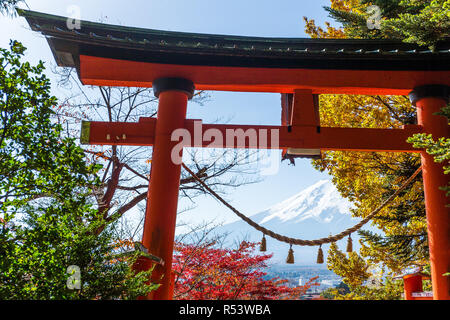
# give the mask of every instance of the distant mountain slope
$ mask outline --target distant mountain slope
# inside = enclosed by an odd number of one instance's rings
[[[351,217],[350,209],[352,205],[346,199],[342,198],[330,180],[322,180],[293,196],[259,213],[252,215],[251,219],[264,227],[282,235],[309,240],[321,238],[336,234],[356,224],[360,220]],[[263,234],[249,226],[246,222],[240,220],[220,226],[216,232],[221,233],[229,233],[229,241],[243,240],[260,242]],[[289,247],[288,244],[266,237],[268,253],[275,253],[270,262],[277,264],[285,262]],[[294,246],[296,264],[309,265],[315,264],[318,247],[306,247]],[[359,249],[358,234],[352,234],[354,249]],[[337,242],[341,250],[345,250],[347,238]],[[325,255],[329,245],[324,244],[323,248]]]

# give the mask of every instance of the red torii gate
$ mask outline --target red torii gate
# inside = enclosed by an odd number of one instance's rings
[[[19,11],[26,18],[32,29],[45,35],[59,66],[76,67],[83,85],[152,87],[159,101],[157,118],[141,118],[138,123],[91,122],[83,125],[83,142],[91,144],[118,145],[153,145],[153,153],[143,238],[142,243],[148,248],[150,253],[163,259],[166,264],[156,266],[154,277],[164,276],[161,287],[147,298],[154,299],[171,299],[173,289],[170,284],[173,248],[181,165],[172,161],[171,152],[178,143],[170,138],[176,129],[184,128],[193,136],[200,123],[185,119],[187,103],[194,93],[194,86],[201,90],[243,91],[250,92],[277,92],[282,94],[282,120],[280,126],[257,126],[200,124],[201,130],[216,129],[225,136],[227,130],[279,130],[279,143],[274,145],[270,142],[264,147],[283,149],[287,154],[315,156],[314,150],[338,150],[404,152],[421,152],[428,227],[428,235],[434,299],[450,300],[450,280],[442,274],[450,271],[450,217],[445,194],[439,187],[447,184],[449,179],[443,172],[443,165],[434,162],[432,157],[406,143],[407,137],[420,132],[430,133],[435,137],[449,137],[448,121],[445,117],[434,115],[449,101],[450,83],[450,43],[441,43],[434,52],[425,48],[394,41],[330,39],[295,39],[244,37],[181,33],[124,27],[81,21],[81,29],[71,31],[67,26],[67,18],[28,11]],[[320,127],[316,94],[409,95],[413,104],[417,106],[418,124],[405,126],[401,129],[333,128]],[[227,143],[222,147],[256,148],[260,145],[259,136],[256,145],[248,141]],[[211,147],[210,142],[201,140],[196,147]]]

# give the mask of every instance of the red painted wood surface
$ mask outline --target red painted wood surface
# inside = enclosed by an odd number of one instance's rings
[[[129,61],[80,55],[80,78],[85,85],[112,86],[152,87],[152,81],[158,78],[169,77],[185,78],[193,81],[198,90],[292,93],[297,89],[311,89],[313,94],[351,94],[374,95],[407,95],[414,87],[427,84],[433,84],[450,85],[449,71],[394,71],[372,70],[326,70],[304,69],[256,68],[232,67],[198,66],[174,65]]]
[[[449,175],[444,174],[443,163],[434,162],[434,157],[423,151],[421,155],[422,161],[423,177],[427,223],[428,241],[430,254],[431,274],[434,299],[441,300],[450,300],[450,277],[442,275],[450,271],[450,207],[447,206],[449,202],[445,191],[439,188],[448,185],[450,179]],[[443,99],[433,98],[425,98],[420,100],[416,103],[418,118],[418,123],[423,126],[425,132],[432,134],[434,139],[441,137],[450,137],[450,132],[448,124],[448,119],[444,116],[435,115],[447,104]]]
[[[171,139],[171,134],[174,129],[183,126],[186,115],[188,96],[184,93],[177,91],[165,91],[160,94],[157,119],[154,131],[155,137],[152,157],[151,176],[149,186],[143,231],[142,243],[147,248],[151,254],[161,258],[164,262],[164,266],[157,264],[152,274],[152,280],[162,284],[156,291],[150,293],[148,298],[156,300],[171,300],[173,295],[172,274],[172,263],[176,221],[178,197],[181,171],[181,165],[173,163],[170,155],[175,143]]]
[[[224,138],[222,144],[218,141],[202,141],[201,145],[191,145],[196,147],[237,148],[258,148],[267,149],[276,147],[271,143],[271,130],[279,130],[279,144],[277,149],[290,148],[318,149],[327,150],[368,151],[405,152],[421,152],[405,141],[411,135],[422,132],[422,127],[414,125],[405,126],[404,129],[343,128],[321,127],[319,132],[318,126],[292,126],[290,132],[286,126],[237,125],[203,124],[199,127],[200,120],[185,120],[183,127],[190,133],[194,144],[195,125],[193,121],[197,121],[197,125],[203,134],[210,129],[218,130]],[[154,145],[156,118],[141,118],[138,123],[131,123],[91,122],[89,144],[104,145],[118,145],[149,146]],[[227,144],[226,138],[227,130],[235,131],[240,130],[248,133],[252,131],[256,132],[256,146],[249,143],[249,139],[245,139],[244,144],[239,144],[237,139]],[[264,147],[260,134],[262,129],[267,131],[267,145]]]

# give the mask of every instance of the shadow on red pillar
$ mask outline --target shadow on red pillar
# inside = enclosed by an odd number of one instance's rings
[[[422,161],[423,176],[428,235],[428,242],[429,246],[433,295],[434,300],[450,300],[450,277],[442,275],[450,271],[450,208],[447,207],[448,201],[445,192],[439,188],[448,184],[449,180],[449,176],[444,174],[443,164],[437,163],[434,161],[433,157],[423,151],[421,155]],[[449,131],[448,120],[445,116],[435,115],[445,106],[448,101],[449,87],[443,86],[424,86],[415,89],[410,95],[412,101],[417,107],[418,124],[424,127],[424,132],[432,135],[434,140],[440,137],[450,137]]]

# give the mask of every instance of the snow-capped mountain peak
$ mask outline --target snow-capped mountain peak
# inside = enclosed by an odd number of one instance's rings
[[[271,207],[265,211],[266,215],[259,223],[263,224],[277,218],[283,222],[290,221],[294,223],[298,223],[304,220],[311,218],[318,222],[329,223],[333,220],[335,213],[345,214],[349,214],[349,210],[351,206],[349,202],[342,198],[337,190],[330,180],[321,180],[297,194]]]
[[[350,211],[352,204],[342,197],[330,180],[321,180],[287,199],[249,217],[255,222],[268,229],[285,236],[307,240],[313,240],[336,234],[356,224],[359,220],[352,217]],[[259,242],[262,234],[242,220],[233,222],[224,225],[215,230],[219,234],[228,233],[230,241],[243,240]],[[268,253],[274,253],[272,263],[284,263],[288,245],[267,236],[267,243]],[[294,246],[296,264],[314,264],[318,248]],[[358,249],[358,235],[353,234],[354,248]],[[337,242],[339,246],[345,246],[346,238]]]

